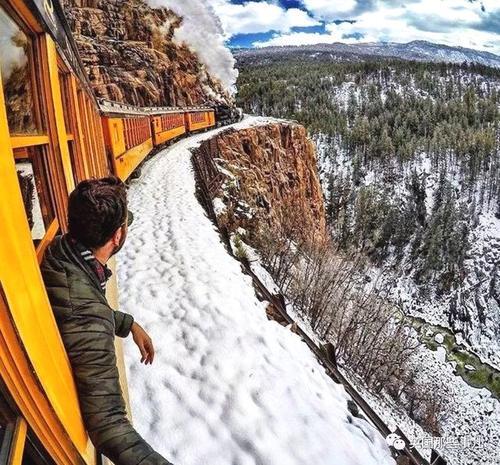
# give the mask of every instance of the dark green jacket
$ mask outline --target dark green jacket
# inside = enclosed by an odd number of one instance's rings
[[[109,305],[101,288],[96,275],[81,263],[75,251],[64,237],[57,237],[47,250],[41,268],[43,277],[63,342],[70,360],[77,389],[83,420],[95,448],[117,465],[172,465],[152,448],[135,430],[127,418],[125,405],[119,381],[114,342],[115,335],[125,338],[129,333],[134,319],[130,315],[113,310]]]

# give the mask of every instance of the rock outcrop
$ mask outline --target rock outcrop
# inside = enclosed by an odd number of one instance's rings
[[[193,52],[186,46],[175,43],[173,39],[176,28],[180,26],[182,19],[166,8],[152,8],[141,0],[63,0],[65,12],[91,83],[98,97],[140,106],[182,106],[208,103],[219,97],[224,101],[228,98],[220,83],[212,78]]]
[[[216,198],[215,205],[219,218],[230,232],[234,232],[241,228],[250,233],[268,225],[271,229],[286,229],[287,225],[298,228],[299,234],[306,240],[323,240],[326,236],[325,208],[317,168],[314,144],[308,139],[305,127],[291,122],[271,122],[264,125],[255,126],[241,130],[232,129],[222,133],[213,140],[207,142],[201,147],[202,151],[210,152],[224,178],[219,192],[214,194]]]

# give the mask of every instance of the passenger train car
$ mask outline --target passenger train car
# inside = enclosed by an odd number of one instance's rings
[[[83,464],[94,465],[100,461],[90,443],[82,422],[71,370],[42,281],[39,266],[47,246],[57,234],[66,232],[67,197],[78,181],[92,177],[100,177],[113,173],[126,181],[154,148],[189,133],[207,129],[223,123],[216,121],[214,107],[182,108],[139,108],[98,100],[90,87],[58,0],[0,0],[0,464]]]

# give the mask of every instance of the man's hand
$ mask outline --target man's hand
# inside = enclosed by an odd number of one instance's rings
[[[153,345],[152,340],[146,332],[138,323],[134,322],[131,328],[133,339],[140,351],[141,355],[141,363],[152,364],[154,357],[154,349]]]

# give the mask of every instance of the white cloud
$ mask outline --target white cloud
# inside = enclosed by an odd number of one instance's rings
[[[301,2],[314,17],[324,20],[349,19],[357,5],[357,0],[301,0]]]
[[[230,0],[205,0],[201,2],[197,0],[147,0],[152,7],[167,7],[185,19],[181,27],[175,32],[174,40],[185,43],[193,49],[207,68],[211,75],[219,79],[227,89],[233,89],[237,76],[234,59],[225,42],[236,34],[261,33],[272,31],[283,33],[289,33],[294,27],[309,27],[321,24],[318,20],[310,16],[306,11],[296,8],[287,9],[280,6],[276,0],[262,1],[249,1],[243,4],[232,4]]]
[[[221,21],[226,37],[230,37],[236,34],[261,33],[271,31],[284,32],[288,32],[295,27],[308,27],[319,25],[319,21],[314,19],[305,11],[295,8],[286,9],[273,2],[262,1],[262,2],[250,1],[244,4],[232,4],[227,0],[209,0]]]
[[[500,54],[500,33],[491,32],[481,29],[481,22],[487,14],[500,13],[500,5],[496,0],[489,5],[485,2],[486,13],[482,12],[479,4],[466,2],[461,3],[454,0],[422,0],[403,6],[392,6],[380,4],[376,10],[364,12],[353,18],[354,24],[346,22],[337,25],[331,22],[326,25],[326,33],[322,34],[314,33],[295,33],[277,34],[267,41],[254,43],[258,47],[268,46],[299,45],[309,45],[319,43],[328,43],[341,42],[345,43],[376,42],[382,41],[404,43],[414,40],[422,40],[454,46],[459,46],[489,51]]]

